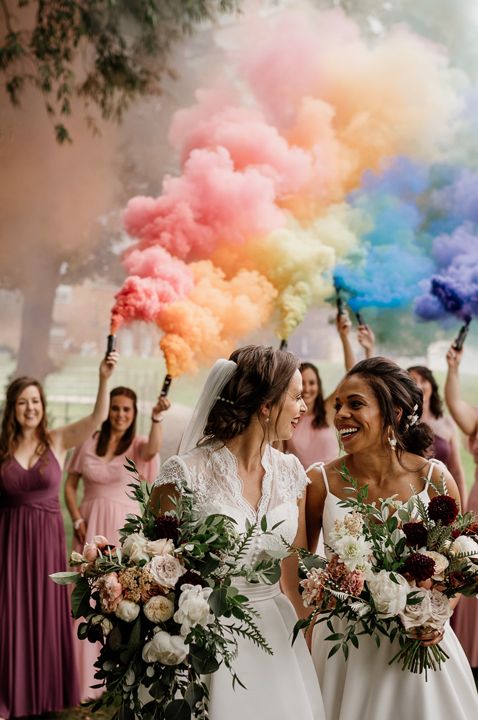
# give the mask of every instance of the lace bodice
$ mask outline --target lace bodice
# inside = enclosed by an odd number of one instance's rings
[[[221,513],[229,515],[236,521],[239,533],[245,530],[246,520],[256,524],[265,514],[269,530],[276,523],[282,523],[272,534],[257,533],[245,562],[255,562],[262,551],[270,549],[283,549],[281,536],[291,543],[297,534],[298,510],[297,502],[309,481],[298,459],[292,455],[286,455],[267,445],[262,460],[264,471],[261,497],[256,511],[244,498],[242,481],[239,475],[236,458],[227,448],[215,442],[192,450],[184,455],[170,457],[162,467],[156,484],[186,484],[194,490],[198,509],[201,514]]]

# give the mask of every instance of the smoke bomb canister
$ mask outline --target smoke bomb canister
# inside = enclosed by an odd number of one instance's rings
[[[288,344],[287,340],[286,339],[282,339],[280,343],[279,349],[282,350],[287,350]]]
[[[161,390],[160,395],[164,397],[168,394],[172,380],[172,376],[168,374],[166,374]]]
[[[116,349],[116,335],[110,333],[107,337],[107,344],[106,355],[109,355],[108,354]]]
[[[462,326],[458,334],[453,343],[453,348],[457,351],[461,351],[468,333],[471,320],[469,318]]]
[[[363,316],[360,312],[356,312],[355,314],[357,321],[359,325],[364,325],[366,324]]]

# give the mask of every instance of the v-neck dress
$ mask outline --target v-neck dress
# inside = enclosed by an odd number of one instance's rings
[[[238,686],[233,690],[230,673],[223,666],[208,678],[210,698],[209,707],[209,720],[294,720],[325,720],[321,694],[314,668],[302,634],[291,646],[291,633],[297,618],[291,603],[281,590],[279,585],[251,584],[238,579],[235,583],[249,598],[258,613],[257,624],[273,650],[273,656],[268,655],[246,639],[239,639],[239,647],[234,669],[246,690]],[[235,456],[225,447],[215,442],[193,450],[184,455],[170,457],[161,468],[158,484],[185,483],[194,490],[198,513],[204,516],[214,513],[228,514],[236,521],[238,532],[245,531],[246,521],[254,523],[266,516],[269,529],[280,521],[280,527],[270,535],[256,533],[244,561],[252,565],[268,549],[284,548],[280,536],[293,543],[298,527],[298,499],[304,491],[308,480],[296,456],[283,454],[267,445],[262,461],[264,469],[261,498],[256,510],[245,499]]]
[[[72,624],[70,612],[68,587],[55,585],[48,575],[52,573],[66,570],[66,552],[64,528],[59,499],[62,472],[55,454],[49,449],[31,468],[25,469],[14,459],[6,462],[0,469],[0,716],[5,718],[32,715],[44,716],[47,712],[58,711],[78,704],[79,698],[74,658]]]
[[[322,691],[327,720],[450,720],[471,720],[478,717],[478,697],[469,664],[457,638],[450,625],[446,625],[444,638],[440,644],[449,657],[440,670],[429,672],[427,682],[423,675],[402,671],[400,664],[389,665],[389,661],[399,650],[398,640],[391,644],[385,637],[378,648],[369,636],[360,636],[359,649],[351,648],[347,662],[340,651],[328,659],[333,643],[324,639],[331,633],[324,622],[314,626],[312,642],[312,654]],[[340,499],[330,492],[324,466],[320,465],[327,492],[323,515],[324,539],[326,546],[335,521],[343,519],[348,510],[339,505]],[[428,505],[428,485],[435,460],[431,460],[426,486],[418,495]],[[334,623],[334,632],[342,632],[347,621],[335,618]]]

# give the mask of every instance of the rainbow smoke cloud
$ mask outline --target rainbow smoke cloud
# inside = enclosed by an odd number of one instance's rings
[[[397,267],[391,243],[380,243],[380,224],[398,220],[403,234],[416,231],[416,218],[406,197],[394,202],[381,200],[377,190],[369,203],[349,194],[359,189],[364,171],[377,171],[397,155],[407,155],[427,164],[437,158],[453,137],[454,121],[462,105],[455,88],[456,73],[450,70],[445,56],[429,43],[401,28],[371,43],[361,37],[358,27],[340,11],[322,12],[311,11],[265,17],[246,16],[238,28],[224,31],[232,60],[225,80],[197,93],[197,104],[176,113],[169,138],[181,157],[181,175],[164,179],[161,195],[156,198],[136,197],[129,202],[124,215],[125,229],[136,242],[126,257],[126,268],[131,275],[116,298],[115,318],[155,321],[166,333],[162,341],[170,374],[179,374],[228,351],[243,335],[271,320],[273,311],[278,335],[286,338],[303,318],[309,306],[330,294],[334,266],[354,252],[366,262],[368,247],[381,246],[382,261]],[[422,250],[407,242],[410,272],[422,261]],[[396,275],[394,296],[409,294],[408,280]],[[164,253],[166,272],[147,255],[154,249]],[[376,301],[386,288],[377,284]],[[423,267],[414,276],[412,285],[423,275]],[[127,264],[134,252],[135,265]],[[396,302],[389,292],[388,303]]]

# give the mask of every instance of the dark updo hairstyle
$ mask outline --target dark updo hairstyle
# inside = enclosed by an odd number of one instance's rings
[[[347,373],[346,378],[359,375],[369,384],[379,405],[383,423],[383,432],[387,435],[392,431],[397,441],[396,448],[398,458],[405,451],[425,457],[427,456],[427,450],[433,442],[433,434],[429,426],[418,419],[416,423],[410,425],[410,419],[415,415],[421,417],[423,409],[423,396],[421,390],[407,372],[394,363],[382,357],[373,357],[359,362]],[[396,410],[402,410],[399,418]]]
[[[110,409],[114,397],[121,396],[125,396],[133,401],[134,416],[133,421],[120,439],[114,453],[115,456],[123,454],[129,448],[136,434],[136,421],[138,412],[137,407],[137,397],[135,392],[129,388],[120,386],[111,390],[110,395]],[[101,457],[106,455],[111,434],[111,423],[109,417],[103,422],[97,437],[96,450],[96,454]]]
[[[439,393],[438,385],[430,369],[425,366],[418,365],[412,366],[407,369],[408,372],[414,372],[420,376],[424,380],[430,383],[432,390],[430,398],[430,412],[437,419],[443,416],[443,403]]]
[[[309,362],[304,362],[300,364],[299,369],[302,375],[304,370],[311,370],[314,374],[316,378],[318,386],[318,393],[313,405],[312,414],[313,418],[311,423],[313,428],[320,428],[327,427],[328,425],[326,417],[326,409],[323,394],[323,389],[321,380],[318,369],[315,365]]]
[[[50,438],[47,425],[46,402],[44,391],[41,384],[32,377],[22,376],[12,381],[7,389],[0,436],[0,465],[12,458],[16,449],[18,443],[18,439],[21,434],[21,427],[16,418],[16,402],[21,393],[28,387],[33,386],[37,388],[40,396],[43,411],[43,415],[36,431],[39,443],[36,452],[39,455],[43,455],[45,451],[50,445]]]
[[[249,345],[234,351],[229,359],[237,363],[237,369],[224,387],[209,414],[204,433],[204,440],[216,439],[224,442],[241,434],[248,428],[254,415],[258,413],[262,405],[274,406],[281,402],[293,375],[300,365],[294,353],[263,346]],[[281,406],[277,420],[280,418]]]

